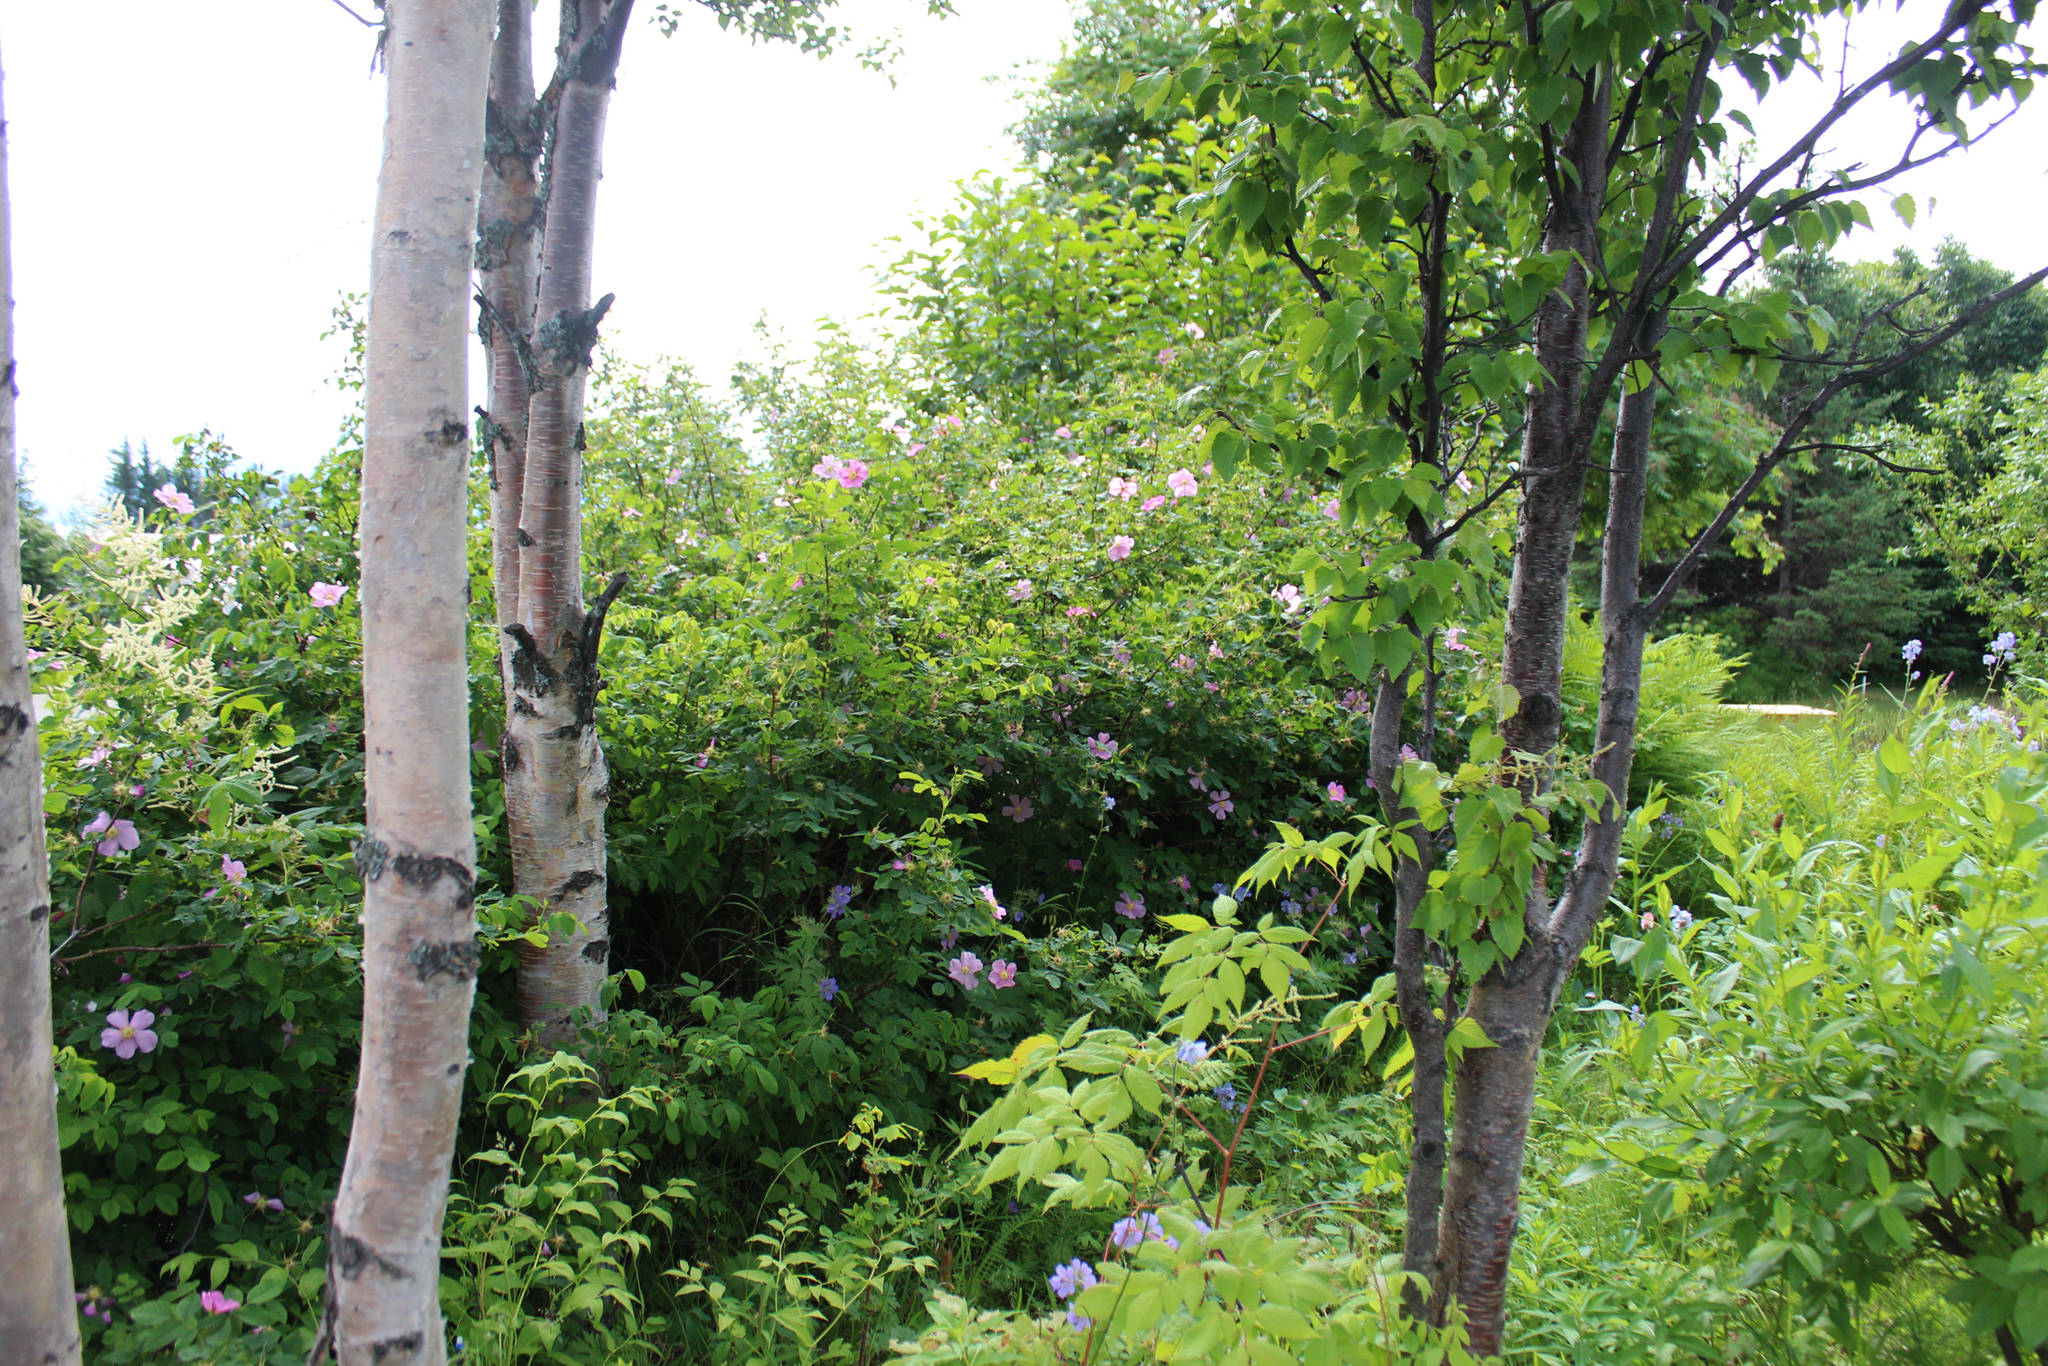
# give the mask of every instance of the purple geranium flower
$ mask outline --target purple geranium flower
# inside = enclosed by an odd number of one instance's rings
[[[1058,1267],[1048,1279],[1048,1285],[1059,1300],[1067,1300],[1082,1290],[1098,1284],[1099,1278],[1091,1266],[1083,1260],[1075,1259]]]

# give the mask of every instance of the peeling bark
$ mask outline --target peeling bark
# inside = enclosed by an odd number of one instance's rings
[[[56,1117],[51,1008],[48,869],[41,797],[43,784],[21,607],[10,235],[5,124],[0,116],[0,1134],[6,1135],[6,1152],[0,1159],[0,1361],[49,1366],[75,1366],[82,1358],[65,1209]]]
[[[466,501],[469,449],[465,327],[480,175],[492,0],[390,0],[386,7],[389,102],[374,234],[366,367],[366,412],[361,519],[367,819],[356,862],[364,884],[364,1009],[362,1058],[349,1149],[330,1224],[328,1303],[313,1357],[335,1356],[348,1366],[442,1366],[446,1359],[438,1299],[442,1221],[459,1114],[475,973],[474,850],[468,770]]]
[[[563,0],[556,74],[540,107],[530,103],[530,41],[517,0],[503,0],[493,82],[493,107],[539,109],[530,126],[547,128],[544,188],[532,189],[533,160],[523,152],[492,164],[509,223],[520,202],[545,210],[536,286],[521,294],[512,277],[536,265],[524,254],[495,267],[484,317],[495,333],[492,411],[498,464],[494,500],[494,557],[507,703],[502,755],[514,891],[532,901],[535,921],[567,912],[580,928],[520,951],[518,1019],[550,1047],[574,1043],[577,1018],[598,1018],[609,950],[605,824],[609,780],[595,723],[598,645],[606,609],[624,584],[618,575],[588,612],[582,597],[581,499],[584,395],[598,328],[612,296],[591,302],[591,266],[602,141],[630,0]],[[514,482],[509,459],[516,443],[520,468]]]

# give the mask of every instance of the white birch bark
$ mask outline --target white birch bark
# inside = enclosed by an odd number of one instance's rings
[[[609,959],[605,819],[609,780],[594,718],[598,688],[597,649],[606,609],[624,583],[618,574],[588,612],[583,605],[581,527],[583,409],[592,348],[610,295],[592,305],[591,266],[596,198],[606,117],[631,0],[564,0],[556,76],[550,87],[553,120],[546,171],[546,213],[531,329],[516,347],[530,390],[523,428],[523,483],[512,524],[494,517],[501,568],[509,532],[517,558],[516,585],[500,574],[499,619],[509,639],[506,730],[502,747],[508,831],[516,892],[535,900],[537,917],[567,911],[581,926],[575,933],[551,935],[546,947],[521,949],[517,1015],[546,1045],[573,1045],[576,1018],[596,1019]]]
[[[329,1349],[346,1366],[442,1366],[447,1358],[438,1301],[442,1221],[458,1120],[477,964],[466,692],[466,501],[469,448],[466,354],[470,269],[482,163],[484,99],[493,7],[490,0],[387,0],[385,45],[389,99],[374,229],[366,366],[366,416],[361,518],[367,820],[356,858],[364,885],[364,1012],[362,1058],[350,1144],[329,1234],[329,1304],[315,1356]]]
[[[5,115],[0,113],[0,1137],[0,1366],[72,1366],[82,1358],[63,1194],[56,1120],[51,1010],[48,871],[42,805],[42,774],[21,608],[9,215]]]

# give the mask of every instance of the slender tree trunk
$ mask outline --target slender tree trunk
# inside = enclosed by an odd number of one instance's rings
[[[480,332],[490,351],[488,410],[479,433],[489,459],[494,600],[499,622],[518,621],[520,551],[518,535],[525,473],[531,356],[530,345],[538,268],[538,240],[544,208],[535,179],[547,132],[547,106],[536,100],[532,70],[531,6],[528,0],[498,0],[498,22],[493,45],[485,120],[485,160],[476,263],[480,281]],[[501,679],[509,697],[514,644],[508,635],[501,643]]]
[[[1413,923],[1427,885],[1433,846],[1418,830],[1415,857],[1396,856],[1393,890],[1395,902],[1394,964],[1397,1016],[1413,1047],[1410,1108],[1412,1135],[1411,1159],[1405,1185],[1403,1269],[1433,1284],[1437,1271],[1438,1225],[1445,1157],[1446,1019],[1439,1014],[1427,981],[1427,938]],[[1375,694],[1368,762],[1384,820],[1390,827],[1414,829],[1415,811],[1399,794],[1400,747],[1409,671],[1396,676],[1383,675]],[[1410,1288],[1403,1293],[1404,1311],[1418,1318],[1427,1311],[1428,1293]]]
[[[1520,700],[1502,730],[1510,750],[1508,778],[1529,798],[1549,784],[1546,759],[1560,737],[1568,571],[1581,517],[1586,461],[1573,439],[1581,401],[1589,305],[1587,262],[1594,259],[1605,183],[1609,90],[1605,75],[1588,76],[1555,173],[1544,249],[1574,253],[1564,281],[1538,312],[1535,345],[1546,374],[1530,393],[1521,475],[1523,487],[1507,617],[1503,678]],[[1516,958],[1491,969],[1470,991],[1466,1011],[1494,1046],[1464,1051],[1453,1072],[1451,1129],[1438,1224],[1437,1275],[1431,1299],[1432,1313],[1440,1318],[1454,1299],[1466,1315],[1475,1355],[1498,1355],[1504,1331],[1508,1261],[1517,1227],[1521,1171],[1540,1046],[1550,1013],[1547,956],[1548,893],[1539,869],[1525,904],[1526,940]],[[1515,758],[1516,754],[1539,756],[1534,768]]]
[[[0,1366],[71,1366],[82,1359],[56,1125],[48,927],[51,908],[42,803],[43,783],[21,608],[18,473],[15,455],[15,362],[12,331],[11,260],[5,116],[0,114],[0,1135],[7,1136],[0,1172]]]
[[[537,917],[567,912],[581,927],[570,934],[551,934],[545,947],[522,949],[518,993],[519,1018],[550,1045],[573,1041],[577,1014],[597,1017],[609,952],[605,829],[608,777],[594,719],[598,689],[597,649],[605,612],[624,580],[617,575],[588,613],[582,596],[581,509],[584,392],[598,328],[611,296],[591,304],[591,263],[602,140],[630,0],[564,0],[546,178],[546,210],[533,334],[525,346],[531,358],[523,480],[515,535],[519,563],[516,611],[500,617],[512,647],[503,757],[507,816],[516,892],[535,901]]]
[[[364,1014],[361,1068],[350,1143],[329,1233],[329,1302],[314,1358],[331,1351],[347,1366],[442,1366],[446,1358],[438,1300],[442,1222],[461,1099],[478,954],[473,896],[475,856],[468,775],[466,498],[469,448],[465,326],[482,151],[492,0],[387,0],[388,113],[373,240],[361,518],[367,817],[356,860],[364,885]]]
[[[1519,698],[1517,710],[1507,719],[1502,732],[1510,750],[1543,757],[1557,745],[1562,719],[1562,663],[1570,561],[1581,517],[1586,465],[1572,438],[1583,386],[1589,302],[1586,262],[1597,258],[1597,227],[1605,191],[1609,93],[1606,78],[1588,78],[1562,156],[1545,233],[1544,251],[1574,254],[1563,281],[1537,315],[1535,349],[1546,376],[1530,391],[1520,475],[1523,482],[1507,615],[1503,679]],[[1517,783],[1528,796],[1545,785],[1543,775],[1531,773]],[[1539,880],[1531,896],[1540,901],[1544,893]]]
[[[1454,1297],[1468,1317],[1473,1351],[1483,1357],[1502,1352],[1508,1264],[1518,1221],[1520,1183],[1542,1040],[1567,977],[1613,887],[1635,746],[1646,623],[1639,598],[1640,556],[1656,389],[1654,381],[1621,399],[1610,471],[1609,510],[1604,539],[1601,614],[1606,649],[1592,773],[1612,794],[1587,827],[1555,912],[1516,958],[1474,987],[1467,1011],[1495,1046],[1465,1053],[1455,1072],[1453,1108],[1456,1119],[1445,1186],[1435,1307],[1440,1314]],[[1642,347],[1652,351],[1662,334],[1661,316],[1644,328]]]

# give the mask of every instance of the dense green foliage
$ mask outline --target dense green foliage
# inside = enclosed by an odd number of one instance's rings
[[[1188,6],[1104,1],[1020,132],[1042,173],[971,186],[888,277],[906,332],[872,348],[831,333],[807,362],[743,367],[727,400],[675,365],[603,364],[586,433],[590,569],[631,576],[603,638],[601,725],[611,771],[612,1010],[579,1058],[540,1049],[508,1021],[524,909],[509,897],[486,531],[473,544],[472,735],[485,952],[442,1294],[466,1361],[794,1363],[1115,1361],[1467,1361],[1459,1335],[1396,1314],[1411,1056],[1389,1009],[1388,830],[1367,788],[1368,675],[1431,640],[1443,725],[1399,770],[1428,838],[1477,853],[1443,869],[1426,911],[1447,927],[1579,841],[1586,801],[1505,809],[1482,772],[1498,755],[1504,483],[1532,355],[1470,348],[1455,381],[1471,437],[1438,483],[1400,474],[1399,433],[1356,417],[1395,404],[1412,279],[1378,259],[1363,290],[1315,300],[1279,243],[1297,225],[1337,262],[1423,192],[1413,128],[1362,153],[1386,184],[1360,194],[1301,126],[1276,150],[1194,85],[1180,108],[1122,77],[1197,60]],[[1622,879],[1546,1044],[1513,1273],[1509,1357],[1524,1363],[1980,1363],[1987,1333],[2029,1350],[2048,1337],[2048,1020],[2048,772],[2039,753],[2044,551],[2042,313],[2034,304],[1833,413],[1826,434],[1947,473],[1922,483],[1821,455],[1786,476],[1700,583],[1692,627],[1650,642]],[[357,451],[349,434],[311,479],[253,474],[203,436],[171,471],[123,456],[107,515],[45,551],[29,610],[51,833],[56,1021],[67,1190],[91,1361],[303,1361],[325,1278],[324,1234],[356,1077],[362,737],[354,555]],[[1650,556],[1674,555],[1769,438],[1797,366],[1748,389],[1720,354],[1820,309],[1844,320],[1925,282],[1923,326],[1990,278],[1964,253],[1870,268],[1788,249],[1777,282],[1715,302],[1695,355],[1672,355],[1651,487]],[[1524,312],[1562,265],[1512,266],[1500,203],[1530,171],[1477,105],[1464,131],[1467,337]],[[1744,686],[1778,701],[1844,675],[1869,642],[1886,657],[1831,721],[1756,722],[1719,705]],[[1589,751],[1601,684],[1598,630],[1574,617],[1565,645],[1565,741]],[[1295,70],[1304,103],[1251,110],[1282,123],[1330,95]],[[1413,513],[1445,532],[1432,557],[1403,542]],[[1758,611],[1764,565],[1782,567],[1783,610]],[[1972,700],[1942,676],[1965,665],[1998,688]],[[783,36],[829,45],[810,5]]]

